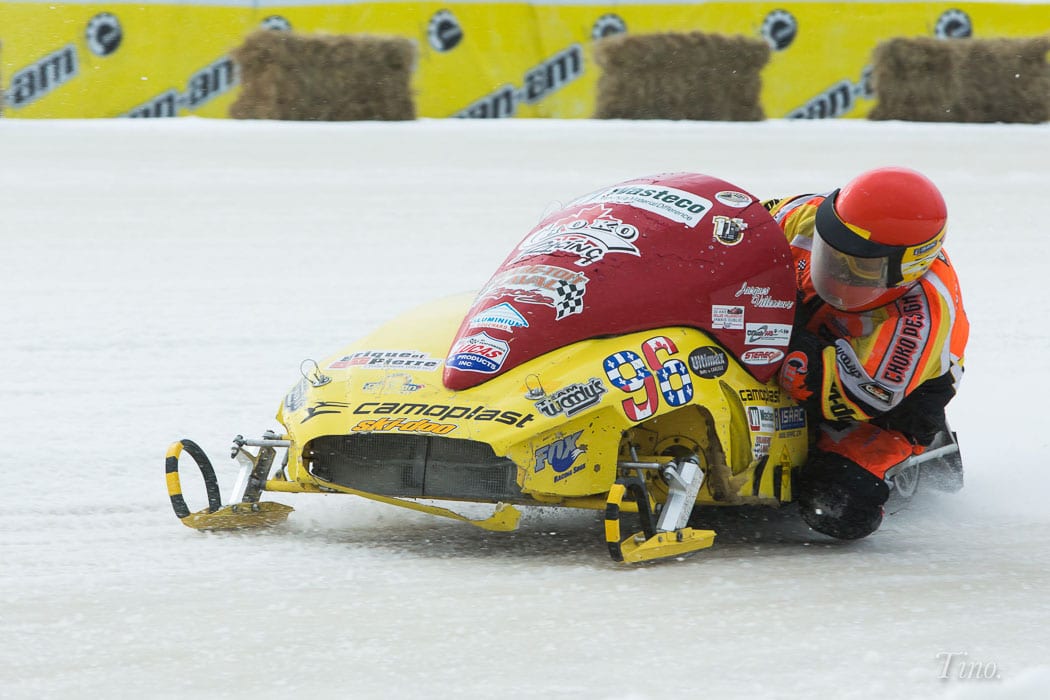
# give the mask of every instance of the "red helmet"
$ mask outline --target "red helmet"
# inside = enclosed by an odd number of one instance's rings
[[[825,198],[817,210],[811,264],[811,278],[818,295],[834,307],[848,311],[860,311],[884,305],[902,296],[924,275],[938,255],[945,237],[947,213],[944,200],[938,189],[928,178],[913,170],[897,167],[885,167],[865,172]]]

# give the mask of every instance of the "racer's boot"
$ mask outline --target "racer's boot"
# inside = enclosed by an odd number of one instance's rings
[[[798,502],[802,518],[814,530],[839,539],[857,539],[865,537],[879,528],[883,518],[883,507],[889,495],[889,488],[886,482],[855,462],[838,454],[825,452],[816,454],[800,471],[798,478]]]
[[[886,472],[913,456],[913,445],[901,432],[883,429],[869,423],[856,422],[840,427],[822,425],[816,448],[808,462],[800,470],[798,480],[798,501],[802,517],[814,530],[841,539],[859,539],[873,533],[882,523],[884,505],[889,497],[890,489]]]

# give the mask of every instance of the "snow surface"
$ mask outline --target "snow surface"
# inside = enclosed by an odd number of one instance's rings
[[[1045,204],[1050,185],[1050,127],[772,121],[750,124],[515,120],[310,125],[181,119],[168,121],[0,121],[2,418],[10,440],[0,459],[0,698],[166,697],[753,698],[1044,698],[1050,683],[1050,515],[1045,505],[1050,385],[1040,363],[1050,344]],[[266,533],[200,534],[180,525],[170,510],[161,467],[169,443],[191,436],[211,454],[226,492],[237,469],[227,456],[230,438],[278,427],[272,417],[304,358],[326,356],[393,315],[437,296],[476,289],[546,209],[597,187],[656,171],[695,170],[723,177],[761,196],[830,189],[865,168],[892,163],[921,168],[943,187],[952,215],[948,247],[959,270],[973,330],[962,391],[948,413],[961,438],[969,482],[961,494],[929,496],[889,514],[882,529],[866,540],[846,545],[807,531],[792,510],[715,514],[720,535],[715,547],[685,560],[623,568],[608,559],[598,514],[529,510],[518,533],[499,534],[346,496],[275,496],[297,509],[286,526]],[[192,508],[205,502],[186,468],[183,483]]]

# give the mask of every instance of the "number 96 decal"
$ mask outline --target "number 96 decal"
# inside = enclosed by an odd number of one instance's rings
[[[607,356],[602,363],[605,373],[612,385],[624,392],[633,395],[621,401],[626,417],[633,421],[640,421],[651,417],[659,407],[661,394],[668,405],[674,407],[684,405],[692,399],[694,392],[691,378],[686,365],[682,360],[670,357],[679,351],[672,340],[664,336],[656,336],[645,341],[641,346],[641,356],[629,349]]]

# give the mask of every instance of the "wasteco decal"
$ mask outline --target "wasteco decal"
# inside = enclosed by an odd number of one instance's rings
[[[668,187],[619,186],[600,191],[586,196],[574,203],[601,202],[623,204],[649,211],[692,228],[698,224],[712,207],[711,201],[690,192]]]
[[[536,418],[531,414],[524,414],[514,411],[501,411],[480,406],[454,406],[438,404],[382,402],[366,402],[357,405],[352,412],[357,415],[401,415],[418,416],[438,420],[459,420],[492,421],[519,428]]]

